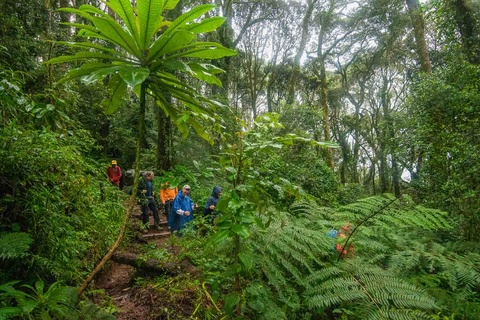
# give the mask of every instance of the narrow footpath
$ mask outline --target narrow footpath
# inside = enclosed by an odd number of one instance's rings
[[[166,297],[160,295],[159,291],[151,286],[137,282],[138,278],[147,279],[165,274],[164,269],[173,277],[180,267],[183,274],[195,273],[195,269],[187,260],[178,264],[173,264],[159,267],[158,261],[152,260],[150,269],[135,268],[136,260],[123,262],[122,259],[127,260],[133,257],[141,257],[146,247],[151,250],[156,249],[164,250],[172,255],[178,255],[178,248],[172,244],[166,218],[162,208],[159,212],[161,223],[161,230],[150,229],[145,233],[140,231],[141,217],[140,206],[136,206],[130,221],[129,230],[134,230],[132,234],[127,233],[127,237],[123,240],[126,244],[121,246],[114,255],[113,261],[109,261],[104,269],[97,279],[94,285],[94,290],[102,290],[106,293],[102,295],[95,294],[94,301],[105,308],[116,309],[115,317],[121,320],[146,319],[182,319],[193,311],[188,295],[186,301],[172,302],[178,306],[173,307]],[[186,314],[172,314],[172,310],[180,310]],[[150,214],[150,225],[153,225],[153,218]],[[143,261],[139,262],[147,265],[149,261]],[[161,267],[165,268],[160,271],[156,269]]]

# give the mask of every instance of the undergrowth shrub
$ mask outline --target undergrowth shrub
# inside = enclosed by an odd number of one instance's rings
[[[391,195],[364,198],[350,204],[337,208],[322,207],[311,201],[298,201],[292,205],[289,211],[257,212],[239,199],[222,199],[228,203],[215,231],[200,251],[196,250],[194,262],[201,266],[207,282],[218,291],[215,302],[220,305],[224,303],[224,314],[233,315],[235,311],[250,319],[318,319],[323,317],[349,319],[431,319],[435,316],[455,314],[461,319],[476,319],[479,304],[476,296],[480,280],[479,255],[475,253],[457,253],[446,247],[441,235],[452,232],[453,226],[444,212],[415,205],[408,197],[398,199]],[[337,229],[348,221],[352,226],[353,232],[349,242],[354,245],[355,253],[344,258],[334,248],[338,240],[325,235],[332,229]],[[248,213],[252,211],[255,223],[251,219],[248,231],[243,229]],[[241,295],[231,294],[240,288]],[[347,248],[346,237],[341,243]]]
[[[85,155],[93,146],[87,134],[81,131],[60,133],[53,133],[48,130],[34,131],[19,128],[12,124],[0,131],[0,219],[0,231],[4,236],[21,231],[30,235],[32,242],[28,255],[3,261],[5,278],[30,281],[40,273],[45,280],[60,280],[70,284],[78,283],[113,242],[121,225],[124,209],[122,205],[123,194],[107,183],[103,167]]]
[[[331,205],[335,203],[338,186],[336,179],[333,172],[317,154],[314,147],[306,143],[296,142],[297,143],[276,153],[271,153],[264,157],[260,157],[257,161],[258,170],[265,181],[272,181],[279,185],[279,180],[283,179],[288,181],[294,185],[299,186],[307,193],[314,196],[324,205]],[[293,195],[284,203],[288,206],[296,199]],[[277,195],[273,192],[272,195]]]

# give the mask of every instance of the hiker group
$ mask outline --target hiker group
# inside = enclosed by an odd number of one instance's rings
[[[162,204],[167,219],[170,232],[178,235],[182,235],[184,230],[190,222],[194,220],[195,216],[194,212],[197,210],[198,206],[190,197],[191,187],[186,183],[179,191],[177,186],[172,185],[168,182],[162,183],[158,193],[159,198],[156,198],[153,183],[154,175],[153,171],[148,171],[141,175],[138,188],[137,197],[141,206],[141,216],[144,232],[148,232],[148,229],[160,230],[160,226],[159,205]],[[222,187],[215,186],[204,207],[203,213],[213,225],[215,216],[217,216],[216,206],[222,193]],[[111,165],[107,170],[107,175],[111,184],[119,187],[122,180],[122,172],[116,160],[112,160]],[[149,214],[152,211],[154,223],[151,227],[149,224]]]

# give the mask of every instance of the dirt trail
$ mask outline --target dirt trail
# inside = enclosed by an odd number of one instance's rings
[[[134,267],[110,261],[104,271],[99,277],[95,283],[95,289],[104,289],[105,293],[111,298],[111,302],[120,311],[115,314],[116,318],[121,320],[146,319],[166,319],[166,317],[162,317],[162,306],[161,299],[156,291],[149,287],[136,286],[134,278],[137,276],[137,271]],[[169,239],[170,235],[165,216],[162,211],[158,212],[161,218],[161,230],[150,230],[146,233],[140,232],[140,205],[133,212],[132,222],[133,226],[137,231],[136,240],[140,242],[153,244],[158,248],[166,248],[169,250],[175,250],[169,244]],[[133,245],[120,250],[127,250],[132,253],[138,253],[139,245],[131,244]],[[150,215],[150,224],[153,225],[153,217]]]

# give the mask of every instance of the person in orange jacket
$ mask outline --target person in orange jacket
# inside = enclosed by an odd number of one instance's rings
[[[165,211],[165,215],[168,217],[169,214],[174,200],[178,193],[178,187],[173,187],[169,185],[169,182],[165,182],[167,183],[162,184],[160,188],[159,195],[160,200],[162,203],[164,207]]]

